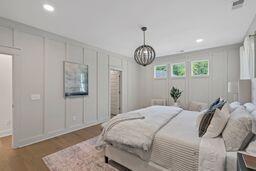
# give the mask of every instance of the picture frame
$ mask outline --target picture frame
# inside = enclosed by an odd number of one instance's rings
[[[88,65],[77,63],[66,61],[63,62],[64,68],[64,97],[66,97],[85,96],[89,94],[88,89]]]

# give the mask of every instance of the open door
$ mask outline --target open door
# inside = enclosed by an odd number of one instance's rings
[[[120,113],[121,113],[121,71],[117,70],[110,70],[110,78],[111,94],[111,104],[110,108],[111,112],[111,117],[112,117]]]

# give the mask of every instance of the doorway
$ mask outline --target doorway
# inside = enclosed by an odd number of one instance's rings
[[[1,93],[0,100],[0,138],[12,135],[12,102],[12,57],[11,55],[1,54],[0,55],[0,95]]]
[[[122,91],[121,84],[121,80],[122,72],[119,70],[111,69],[110,72],[110,86],[111,96],[110,94],[111,100],[110,109],[111,113],[111,117],[115,116],[116,115],[121,113],[121,89]]]

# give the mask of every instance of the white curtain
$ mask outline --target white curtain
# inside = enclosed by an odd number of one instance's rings
[[[255,77],[255,55],[254,42],[254,38],[252,37],[247,36],[244,41],[244,46],[240,47],[240,79],[250,79]]]
[[[248,56],[245,55],[245,50],[243,45],[241,48],[240,46],[240,79],[242,80],[246,79],[250,79],[249,64],[249,60]]]

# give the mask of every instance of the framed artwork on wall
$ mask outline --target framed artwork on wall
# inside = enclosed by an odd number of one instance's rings
[[[88,65],[87,65],[76,63],[65,61],[64,62],[64,96],[66,97],[79,96],[83,96],[88,95]]]

